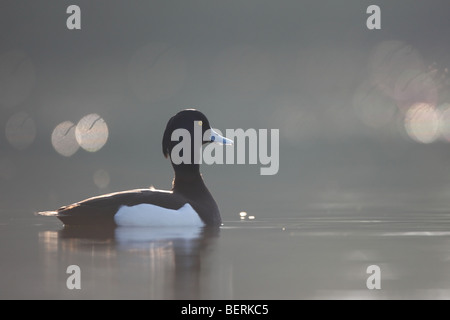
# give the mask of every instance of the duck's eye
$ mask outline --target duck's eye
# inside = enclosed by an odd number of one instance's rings
[[[201,120],[197,122],[199,126],[202,126],[203,122]]]

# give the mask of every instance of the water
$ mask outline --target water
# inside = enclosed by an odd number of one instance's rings
[[[447,151],[440,146],[406,146],[402,149],[383,146],[384,153],[371,144],[343,147],[314,148],[301,151],[283,149],[282,170],[275,176],[259,176],[259,169],[249,166],[202,166],[205,181],[218,203],[224,223],[220,230],[129,228],[66,229],[56,218],[35,216],[32,212],[54,209],[81,199],[104,193],[148,186],[151,182],[158,188],[167,189],[173,174],[167,161],[149,161],[141,154],[130,156],[121,153],[119,146],[98,154],[80,154],[74,158],[65,159],[56,154],[41,155],[37,152],[11,155],[11,165],[17,169],[0,183],[0,298],[43,299],[340,299],[407,299],[450,298],[450,196]],[[380,267],[380,290],[367,289],[368,267],[373,265]],[[68,267],[74,265],[80,268],[80,290],[67,288]],[[94,179],[99,169],[109,173],[110,183],[106,189],[99,189]],[[240,211],[248,212],[247,219],[240,221]],[[163,158],[158,152],[154,158]]]
[[[450,298],[450,214],[439,210],[427,212],[383,208],[355,211],[337,210],[304,212],[301,216],[264,219],[226,221],[220,230],[135,228],[95,229],[64,228],[56,219],[41,217],[12,218],[0,220],[0,269],[0,298],[53,299],[301,299],[387,299],[394,298],[407,299]],[[74,264],[80,267],[80,290],[67,288],[67,267]],[[370,264],[380,267],[380,290],[368,290],[366,283],[371,274],[366,272]]]

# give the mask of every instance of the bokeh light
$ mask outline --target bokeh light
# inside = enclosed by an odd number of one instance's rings
[[[79,148],[79,145],[75,137],[75,130],[76,126],[73,122],[69,121],[65,121],[57,125],[53,131],[51,137],[51,141],[54,148],[58,153],[64,156],[69,157],[76,153]]]
[[[398,80],[403,73],[403,79],[397,87],[402,89],[405,88],[405,83],[408,83],[415,75],[404,72],[408,70],[425,70],[425,65],[418,51],[411,46],[401,41],[391,40],[393,41],[383,41],[375,47],[370,58],[369,67],[370,65],[371,80],[386,94],[394,99],[398,99],[403,97],[402,91],[395,90]],[[400,97],[395,95],[401,93]]]
[[[95,171],[93,175],[93,180],[96,186],[100,189],[104,189],[108,187],[110,182],[110,177],[109,173],[105,170],[104,169],[100,169],[96,171]]]
[[[17,50],[11,50],[0,55],[0,104],[6,107],[13,107],[23,102],[29,95],[34,86],[36,77],[34,67],[31,60],[24,52]]]
[[[398,77],[394,87],[394,96],[397,101],[403,101],[407,103],[414,101],[419,101],[431,104],[435,104],[437,100],[438,96],[437,84],[435,80],[435,72],[431,71],[425,72],[418,69],[405,69]]]
[[[425,143],[429,143],[433,142],[437,139],[439,135],[440,119],[439,111],[432,105],[425,103],[418,103],[413,105],[412,105],[406,113],[404,121],[404,125],[407,133],[410,138],[418,142]]]
[[[11,116],[6,124],[5,130],[5,134],[8,141],[13,147],[19,150],[23,150],[29,147],[33,142],[36,136],[36,126],[34,120],[25,112],[20,112]]]
[[[174,47],[164,43],[152,43],[138,50],[132,57],[128,67],[128,78],[130,86],[138,98],[146,102],[154,102],[169,98],[172,96],[184,85],[186,77],[186,64],[183,55]]]
[[[244,211],[241,211],[239,214],[240,220],[254,220],[255,218],[255,216],[253,215],[248,215],[248,213]]]
[[[76,140],[81,147],[87,151],[91,152],[95,152],[99,150],[104,146],[107,141],[109,133],[108,131],[108,127],[104,119],[97,114],[89,114],[82,118],[78,123],[75,130],[75,136]]]

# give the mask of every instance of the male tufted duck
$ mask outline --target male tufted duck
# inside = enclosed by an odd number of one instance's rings
[[[201,145],[210,142],[219,142],[225,144],[233,144],[232,141],[219,135],[211,128],[208,120],[204,114],[194,109],[187,109],[179,112],[168,121],[162,140],[162,150],[165,157],[170,159],[175,173],[172,191],[157,190],[153,188],[132,190],[113,193],[94,197],[60,208],[56,211],[39,212],[40,215],[55,216],[66,225],[91,225],[144,226],[221,226],[221,218],[218,206],[207,188],[199,171],[199,164],[194,162],[175,164],[172,160],[171,151],[180,141],[172,141],[172,133],[177,129],[184,129],[188,131],[191,137],[195,138],[194,131],[196,126],[201,126],[202,130],[201,141],[194,142],[191,138],[191,156],[193,161],[196,153],[201,152]],[[205,142],[204,136],[209,137]]]

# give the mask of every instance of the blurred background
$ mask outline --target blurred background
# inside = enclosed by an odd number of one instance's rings
[[[152,185],[164,189],[170,188],[173,175],[171,165],[162,155],[160,143],[167,120],[182,108],[193,107],[205,113],[214,127],[223,131],[228,128],[280,129],[280,165],[278,174],[264,177],[259,174],[260,165],[203,165],[202,170],[207,184],[218,203],[225,221],[237,218],[242,210],[257,217],[296,216],[310,210],[362,210],[382,205],[445,210],[450,206],[450,55],[448,1],[296,1],[104,1],[24,1],[0,0],[0,211],[3,217],[16,216],[26,217],[36,211],[53,209],[94,195]],[[68,30],[66,9],[71,3],[81,7],[81,30]],[[371,3],[381,7],[381,30],[368,30],[366,9]]]

